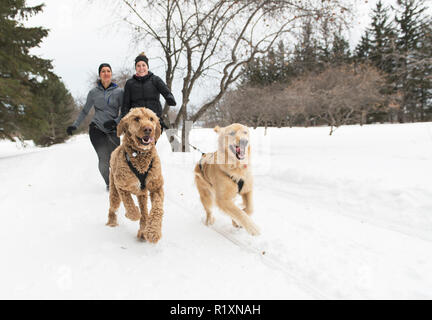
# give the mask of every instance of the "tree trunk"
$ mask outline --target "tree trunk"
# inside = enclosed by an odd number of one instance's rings
[[[184,106],[184,108],[182,112],[182,152],[186,152],[186,123],[187,113],[186,106]]]
[[[190,131],[192,127],[192,121],[187,121],[185,115],[183,115],[182,120],[182,138],[181,151],[184,152],[190,152],[189,137]]]
[[[364,110],[362,110],[361,115],[360,125],[362,126],[362,125],[366,124],[367,120],[367,112]]]

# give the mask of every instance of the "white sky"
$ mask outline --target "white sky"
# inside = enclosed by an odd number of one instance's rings
[[[113,69],[113,74],[118,70],[129,66],[132,76],[134,69],[134,58],[140,52],[150,50],[137,49],[137,44],[133,44],[128,27],[121,28],[113,26],[117,19],[108,5],[115,0],[107,0],[103,3],[84,0],[27,0],[27,4],[31,6],[45,3],[45,7],[43,12],[30,19],[28,24],[40,26],[50,29],[49,35],[45,39],[40,47],[32,51],[43,58],[53,60],[54,72],[61,77],[75,98],[85,97],[90,87],[89,81],[92,73],[96,75],[99,64],[103,62],[109,62]],[[352,45],[357,43],[364,29],[370,22],[369,16],[371,8],[375,7],[376,0],[358,0],[359,5],[353,29],[349,35]],[[164,79],[164,68],[162,62],[150,56],[150,70]],[[174,86],[173,92],[178,102],[181,98],[180,86]],[[199,103],[205,96],[191,98],[191,103]],[[384,0],[384,4],[393,4],[395,0]]]

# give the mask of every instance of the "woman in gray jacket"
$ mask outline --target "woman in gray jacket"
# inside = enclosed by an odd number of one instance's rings
[[[116,131],[116,126],[107,129],[103,124],[115,122],[117,125],[120,120],[120,111],[123,101],[123,90],[116,84],[112,82],[112,70],[110,64],[104,63],[99,66],[98,72],[100,79],[96,87],[91,90],[88,94],[86,102],[84,107],[73,124],[67,128],[67,134],[72,135],[74,130],[76,130],[88,114],[92,107],[95,107],[95,114],[89,127],[89,134],[91,142],[99,158],[99,170],[106,184],[107,191],[109,187],[109,164],[111,152],[120,144],[120,140],[117,136]]]

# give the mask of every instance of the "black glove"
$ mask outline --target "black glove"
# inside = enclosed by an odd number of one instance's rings
[[[169,129],[169,128],[161,118],[159,118],[159,120],[161,127],[161,128],[163,132],[163,129]]]
[[[77,128],[74,126],[68,126],[66,130],[68,135],[73,135],[73,130],[74,132]]]
[[[105,122],[104,121],[103,127],[107,129],[112,131],[112,130],[116,129],[117,125],[117,122],[114,120],[109,120]]]
[[[168,97],[166,100],[167,104],[170,106],[176,106],[176,100],[175,102],[174,98]]]

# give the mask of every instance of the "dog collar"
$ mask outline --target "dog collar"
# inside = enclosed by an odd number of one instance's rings
[[[136,150],[132,149],[131,149],[132,151],[131,155],[134,159],[135,158],[140,154],[143,152],[139,151]],[[126,153],[128,156],[130,155],[126,152]]]

